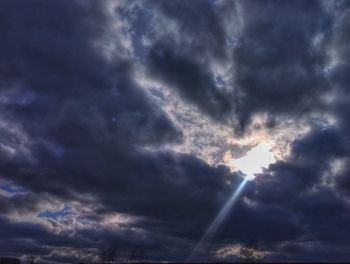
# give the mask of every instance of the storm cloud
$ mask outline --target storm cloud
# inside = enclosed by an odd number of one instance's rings
[[[96,261],[100,249],[112,246],[122,252],[144,250],[147,259],[153,261],[184,261],[222,207],[242,181],[242,172],[232,169],[224,157],[229,151],[234,158],[245,156],[263,137],[275,141],[274,149],[283,152],[274,163],[263,169],[244,189],[240,199],[211,243],[209,250],[200,251],[200,260],[230,261],[232,256],[216,254],[220,249],[232,245],[242,245],[250,239],[256,239],[269,261],[345,261],[349,259],[350,182],[349,165],[350,144],[349,41],[350,6],[344,1],[224,1],[158,1],[2,0],[0,6],[0,110],[0,255],[22,258],[37,255],[42,263],[70,263],[80,261]]]

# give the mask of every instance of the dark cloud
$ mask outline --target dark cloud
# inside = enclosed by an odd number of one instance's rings
[[[327,87],[323,72],[326,62],[325,54],[323,49],[324,39],[328,34],[330,19],[323,10],[320,1],[299,1],[287,2],[269,1],[265,3],[257,1],[244,1],[242,5],[244,24],[238,45],[234,50],[234,61],[236,65],[236,84],[242,95],[241,101],[237,107],[242,128],[249,124],[252,114],[262,112],[267,112],[273,116],[281,114],[292,115],[300,115],[304,112],[317,108],[319,101],[319,96]]]
[[[275,1],[264,3],[257,1],[236,2],[240,7],[238,12],[236,5],[228,4],[214,8],[214,3],[208,16],[213,21],[212,27],[208,27],[203,20],[193,18],[206,14],[208,4],[204,1],[203,6],[193,3],[182,5],[175,3],[161,4],[161,9],[170,19],[174,18],[179,26],[181,34],[190,33],[192,37],[190,43],[181,43],[176,34],[161,38],[152,47],[149,58],[152,71],[158,78],[164,81],[171,87],[177,88],[183,97],[198,106],[200,110],[219,121],[232,121],[232,116],[238,119],[234,123],[238,132],[246,129],[254,115],[260,113],[269,113],[268,122],[273,122],[274,118],[280,115],[299,118],[303,113],[322,108],[323,104],[320,100],[320,95],[329,89],[324,73],[327,61],[324,49],[327,44],[326,40],[330,33],[331,18],[324,10],[320,2],[316,1],[296,1],[292,3],[279,3]],[[218,57],[214,50],[221,49],[226,59],[232,56],[231,77],[220,84],[220,77],[210,66],[211,62],[216,61]],[[222,30],[216,30],[217,26],[222,28],[228,19],[232,19],[231,23],[242,20],[235,33],[228,33]],[[202,38],[203,33],[213,39],[218,43],[210,43],[207,38]],[[187,23],[187,19],[192,19],[197,22]],[[201,44],[205,45],[206,49],[201,49]]]
[[[291,220],[300,231],[282,227],[282,231],[291,230],[293,231],[278,243],[285,241],[296,241],[289,244],[299,244],[301,252],[291,252],[287,251],[290,256],[271,256],[272,260],[276,258],[310,261],[318,259],[342,259],[345,255],[332,258],[332,253],[319,257],[312,248],[322,251],[329,247],[339,246],[340,248],[346,246],[348,234],[347,220],[350,216],[348,212],[348,205],[344,197],[336,186],[328,185],[330,181],[334,183],[334,178],[339,177],[339,175],[331,175],[328,179],[334,161],[349,156],[349,149],[345,143],[346,137],[338,130],[328,129],[314,128],[308,135],[301,139],[295,141],[292,145],[292,153],[289,160],[270,165],[269,169],[259,176],[255,182],[250,194],[247,195],[255,201],[259,201],[269,206],[276,206],[292,215],[279,218],[284,219],[282,224],[286,224]],[[274,230],[272,236],[280,233]],[[276,212],[268,215],[277,216]],[[269,242],[266,237],[262,241]],[[340,175],[346,175],[342,170]],[[307,245],[312,244],[311,248]]]
[[[161,83],[179,95],[184,104],[197,107],[201,114],[209,116],[208,122],[230,126],[245,135],[255,114],[266,114],[269,132],[281,120],[303,120],[310,130],[290,143],[290,156],[267,167],[242,193],[242,197],[213,241],[213,248],[234,243],[243,243],[250,238],[258,239],[263,249],[269,252],[268,260],[287,261],[346,260],[349,232],[349,143],[348,47],[348,8],[340,2],[333,5],[317,1],[239,1],[232,3],[217,1],[118,2],[106,1],[51,1],[33,0],[24,2],[13,0],[0,2],[0,33],[3,40],[0,44],[0,180],[13,187],[0,188],[0,238],[0,254],[12,256],[39,255],[43,261],[62,262],[76,261],[75,256],[91,258],[104,246],[113,245],[125,252],[133,248],[146,250],[150,260],[185,260],[212,220],[243,179],[223,165],[213,165],[196,156],[202,149],[186,155],[172,146],[186,142],[184,128],[156,100],[171,101],[154,86],[149,92],[140,75]],[[233,144],[227,147],[244,156],[248,148]],[[203,252],[202,258],[210,258],[209,252]]]
[[[191,102],[196,104],[202,111],[217,119],[220,119],[222,115],[231,111],[232,106],[230,100],[230,95],[224,92],[218,90],[212,75],[205,66],[200,63],[198,63],[188,57],[178,54],[160,44],[154,47],[150,54],[150,65],[152,72],[169,85],[178,89],[183,97]]]
[[[149,3],[150,6],[154,8],[158,8],[160,11],[168,20],[176,22],[179,28],[179,32],[181,33],[183,40],[190,39],[190,45],[182,47],[184,50],[189,49],[195,54],[201,56],[206,53],[219,58],[225,57],[226,38],[224,25],[223,24],[224,22],[220,16],[220,9],[215,7],[216,3],[212,1],[194,1],[183,3],[183,1],[175,0],[177,1],[163,2],[154,1]]]

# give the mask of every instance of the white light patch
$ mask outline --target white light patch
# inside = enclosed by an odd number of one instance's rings
[[[261,142],[256,146],[249,150],[246,155],[240,158],[236,159],[231,159],[229,162],[229,166],[235,170],[238,170],[245,174],[248,180],[252,180],[255,178],[255,174],[261,173],[263,168],[266,168],[277,160],[272,152],[271,153],[272,147],[269,143],[265,142]]]

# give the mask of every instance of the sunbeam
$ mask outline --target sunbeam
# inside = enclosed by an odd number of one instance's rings
[[[233,193],[229,200],[226,203],[217,216],[208,228],[204,234],[191,253],[187,260],[188,261],[193,261],[196,257],[198,252],[204,244],[210,242],[220,227],[223,223],[229,213],[232,209],[235,203],[238,199],[240,194],[247,183],[249,179],[245,178],[243,180],[238,187]]]

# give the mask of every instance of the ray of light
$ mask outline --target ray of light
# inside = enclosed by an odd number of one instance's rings
[[[210,242],[220,227],[223,223],[229,213],[232,209],[235,203],[238,199],[240,194],[247,183],[249,179],[245,178],[243,180],[226,203],[217,216],[208,228],[204,234],[191,253],[187,260],[187,261],[191,261],[195,260],[199,250],[201,249],[204,244]]]

